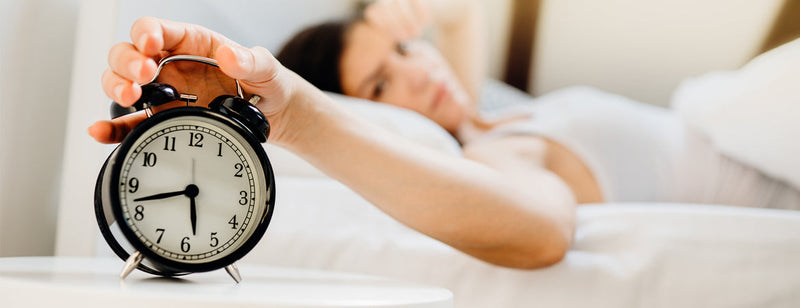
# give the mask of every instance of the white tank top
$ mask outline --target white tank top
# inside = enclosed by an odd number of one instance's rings
[[[784,183],[766,176],[757,170],[728,158],[716,151],[711,144],[689,128],[670,110],[635,102],[620,96],[610,94],[593,89],[580,87],[564,89],[535,99],[534,103],[510,108],[501,113],[532,114],[531,119],[501,126],[487,133],[484,139],[513,134],[535,134],[552,140],[568,148],[581,158],[597,179],[606,200],[611,202],[642,201],[701,203],[800,209],[800,192]]]

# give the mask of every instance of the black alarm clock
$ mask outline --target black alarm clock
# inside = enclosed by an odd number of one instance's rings
[[[99,173],[95,189],[95,206],[96,218],[102,235],[115,254],[126,261],[120,276],[123,280],[134,268],[160,276],[176,276],[225,268],[237,283],[242,279],[234,263],[250,251],[265,233],[274,210],[275,188],[273,170],[261,143],[266,142],[270,127],[265,117],[254,105],[260,97],[254,96],[247,102],[237,81],[238,96],[225,95],[215,98],[206,108],[183,106],[153,113],[151,107],[178,100],[197,100],[193,95],[182,94],[167,84],[153,82],[165,64],[175,61],[192,61],[218,66],[214,59],[180,54],[160,61],[156,75],[151,82],[142,86],[142,96],[132,107],[124,108],[113,102],[111,109],[112,118],[144,110],[148,117],[133,129],[107,159]]]

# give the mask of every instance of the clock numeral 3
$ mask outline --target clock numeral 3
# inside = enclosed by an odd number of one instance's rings
[[[143,152],[143,167],[154,167],[157,161],[157,157],[155,153],[147,152]]]
[[[202,144],[203,139],[203,135],[200,133],[195,133],[191,132],[190,135],[189,146],[192,147],[203,147],[203,142]]]
[[[242,205],[246,205],[248,203],[247,196],[247,192],[245,191],[240,191],[240,195],[241,197],[239,201],[239,204]]]

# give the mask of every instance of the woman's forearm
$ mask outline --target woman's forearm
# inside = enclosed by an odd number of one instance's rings
[[[516,267],[537,267],[551,264],[562,257],[571,240],[573,224],[572,210],[552,187],[560,185],[558,179],[544,175],[529,183],[530,187],[508,179],[501,173],[482,164],[459,157],[450,156],[424,147],[379,128],[342,110],[331,98],[300,80],[298,92],[290,104],[290,121],[285,128],[291,131],[279,142],[327,174],[343,183],[388,214],[408,226],[465,252],[489,262]]]
[[[434,13],[436,27],[435,44],[450,64],[457,76],[465,87],[473,102],[477,105],[480,88],[486,75],[487,67],[486,59],[485,24],[482,7],[482,1],[476,0],[461,0],[457,1],[447,0],[434,1]]]

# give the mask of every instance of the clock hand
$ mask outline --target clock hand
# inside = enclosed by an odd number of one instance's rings
[[[194,197],[190,197],[190,216],[193,235],[196,235],[196,222],[197,218],[196,209],[196,204],[195,199]]]
[[[195,184],[191,184],[186,187],[185,195],[190,198],[190,217],[193,233],[193,235],[196,235],[196,222],[197,218],[196,209],[196,202],[195,198],[199,193],[199,189]]]
[[[165,193],[161,193],[149,196],[139,198],[132,200],[135,202],[152,200],[163,199],[186,194],[186,190],[182,190],[182,191],[169,192]]]
[[[197,186],[193,184],[189,184],[184,190],[180,191],[161,193],[149,196],[139,198],[132,200],[135,202],[152,200],[163,199],[181,195],[184,195],[191,198],[195,197],[200,192]]]

